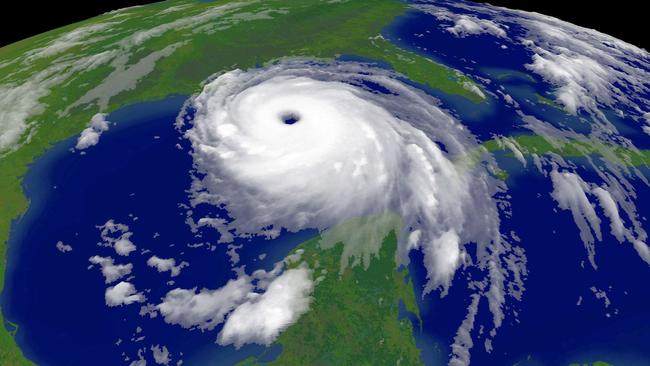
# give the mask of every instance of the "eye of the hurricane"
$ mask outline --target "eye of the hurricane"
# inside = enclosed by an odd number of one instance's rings
[[[280,115],[280,119],[284,124],[288,125],[292,125],[300,121],[301,118],[299,114],[294,112],[285,112]]]

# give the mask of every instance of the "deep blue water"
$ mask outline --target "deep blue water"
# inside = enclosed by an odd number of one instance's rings
[[[204,364],[206,360],[228,364],[262,351],[262,346],[247,346],[237,351],[232,347],[218,347],[214,344],[220,328],[204,332],[187,330],[164,323],[160,317],[153,319],[138,316],[139,304],[108,308],[104,300],[105,283],[98,267],[88,269],[88,258],[94,255],[112,256],[117,264],[133,263],[133,282],[138,290],[151,289],[146,295],[151,303],[157,303],[171,288],[218,288],[234,277],[226,253],[227,245],[218,245],[213,252],[206,247],[190,248],[185,245],[205,241],[216,242],[217,237],[196,238],[184,221],[185,210],[177,205],[186,202],[192,164],[185,141],[172,125],[186,97],[173,97],[164,101],[130,106],[110,114],[107,119],[115,124],[102,136],[99,144],[86,150],[86,155],[69,151],[76,144],[76,137],[60,143],[33,163],[24,181],[24,187],[31,204],[25,215],[13,224],[9,246],[7,276],[2,301],[2,310],[6,318],[20,327],[15,339],[28,357],[40,365],[115,365],[124,363],[123,352],[133,360],[140,348],[147,348],[146,357],[151,361],[150,345],[166,345],[175,363],[181,357],[185,364]],[[257,239],[240,250],[241,262],[251,269],[262,268],[269,269],[298,244],[314,236],[314,230],[297,233],[284,233],[279,239],[268,241]],[[118,257],[112,249],[96,245],[101,240],[97,227],[110,219],[128,225],[138,250],[125,257]],[[190,262],[172,286],[164,283],[170,279],[168,273],[159,273],[145,264],[151,254]],[[54,246],[60,240],[74,248],[71,252],[61,253]],[[267,255],[262,261],[257,257],[262,253]],[[146,337],[140,341],[131,341],[141,336]],[[144,248],[152,252],[140,254]],[[143,330],[136,334],[136,327]]]
[[[490,84],[481,84],[482,88],[490,92],[487,97],[492,103],[477,105],[461,97],[448,95],[426,87],[422,88],[441,100],[445,106],[462,118],[462,120],[480,140],[488,140],[494,134],[531,133],[521,127],[521,120],[507,104],[493,99],[500,89],[521,102],[528,100],[520,105],[521,110],[525,113],[539,118],[559,128],[569,127],[580,133],[589,131],[588,125],[578,117],[568,115],[562,111],[538,101],[538,94],[553,101],[552,86],[544,82],[541,77],[529,71],[525,66],[531,63],[532,52],[519,44],[514,44],[489,34],[474,35],[463,38],[458,38],[439,27],[439,21],[432,15],[415,11],[408,11],[384,30],[383,36],[400,47],[420,54],[468,74],[498,81]],[[636,122],[619,118],[612,110],[605,113],[622,135],[628,138],[639,148],[650,148],[650,140],[638,127]],[[525,33],[519,24],[509,23],[508,35],[512,40]],[[500,46],[505,44],[508,48],[504,49]],[[648,95],[639,96],[648,99]]]
[[[650,323],[647,316],[650,300],[647,264],[642,261],[629,243],[619,244],[610,233],[607,220],[602,220],[603,242],[596,244],[597,271],[592,270],[570,212],[559,210],[549,194],[553,189],[549,179],[541,176],[531,165],[526,170],[511,157],[502,154],[497,157],[500,166],[511,174],[507,181],[513,218],[502,218],[502,233],[514,230],[521,239],[520,244],[526,251],[529,274],[525,284],[526,289],[522,302],[508,301],[506,313],[514,306],[518,313],[518,323],[508,316],[493,342],[494,351],[488,354],[478,333],[482,325],[484,334],[491,330],[491,316],[485,298],[481,299],[472,337],[475,345],[470,351],[473,365],[555,365],[602,360],[619,365],[649,365],[650,357],[647,346],[650,342]],[[536,93],[551,99],[550,87],[523,67],[530,62],[530,53],[522,47],[499,48],[503,41],[490,35],[480,35],[459,39],[439,28],[435,16],[411,11],[395,22],[384,32],[384,36],[402,47],[428,56],[445,64],[472,74],[501,81],[482,86],[495,94],[499,85],[517,100],[529,100],[534,103],[522,103],[522,111],[553,123],[560,128],[570,128],[580,133],[589,132],[587,124],[557,109],[538,102]],[[419,347],[424,348],[423,357],[428,365],[446,364],[455,333],[465,316],[470,300],[465,279],[469,272],[459,271],[447,296],[441,300],[436,293],[423,297],[420,291],[420,306],[425,330],[417,335]],[[510,107],[493,101],[490,108],[476,108],[462,98],[446,96],[434,90],[429,90],[456,114],[480,140],[491,138],[492,134],[509,135],[528,132],[520,126],[521,120]],[[638,128],[608,112],[607,114],[622,134],[642,148],[650,145],[650,141]],[[412,251],[410,268],[416,290],[421,290],[426,282],[421,253]],[[641,217],[647,217],[650,212],[650,189],[636,180],[637,197],[636,206]],[[588,290],[592,286],[606,290],[613,304],[608,308]],[[580,175],[587,181],[600,182],[593,172],[581,170]],[[517,25],[510,25],[510,32],[518,33]],[[580,295],[582,299],[580,307],[576,305]],[[582,259],[586,268],[579,266]]]
[[[485,351],[482,338],[477,337],[480,326],[485,324],[485,333],[491,329],[491,316],[485,299],[481,299],[479,314],[472,334],[475,344],[471,351],[472,365],[507,365],[519,362],[523,365],[556,365],[601,360],[620,365],[650,365],[647,345],[650,340],[647,311],[650,301],[648,290],[648,268],[629,244],[619,244],[603,225],[604,241],[596,244],[598,270],[594,271],[588,263],[585,251],[569,211],[555,211],[556,205],[547,192],[552,190],[549,180],[529,170],[528,175],[520,175],[509,182],[513,215],[512,219],[503,221],[503,231],[515,229],[526,252],[529,274],[525,284],[526,291],[521,302],[509,301],[507,307],[515,306],[519,314],[517,323],[508,315],[493,342],[494,350],[491,354]],[[447,297],[440,299],[435,296],[420,297],[420,306],[425,326],[424,336],[442,350],[432,355],[445,361],[454,335],[463,318],[470,301],[465,284],[466,271],[459,271]],[[416,290],[422,288],[426,280],[420,253],[412,253],[410,267]],[[592,285],[607,290],[612,304],[606,309],[602,300],[596,299],[589,289]],[[646,188],[639,197],[641,202],[648,202],[649,193]],[[641,213],[645,216],[649,211],[646,204]],[[576,306],[579,296],[583,297],[580,305]],[[585,261],[585,268],[580,267],[581,259]],[[522,363],[531,355],[531,361]],[[441,364],[432,361],[429,365]]]
[[[172,124],[186,97],[173,97],[161,102],[140,104],[119,110],[107,118],[115,123],[85,155],[69,151],[76,139],[65,140],[35,162],[23,182],[31,207],[12,227],[2,310],[8,320],[18,324],[17,341],[28,357],[42,365],[114,365],[124,363],[125,355],[135,360],[138,350],[158,344],[167,346],[174,360],[182,358],[186,364],[228,364],[264,350],[259,346],[248,346],[238,349],[214,346],[219,327],[211,331],[189,331],[138,315],[139,305],[107,308],[104,302],[104,280],[98,268],[87,269],[90,255],[113,256],[117,263],[134,263],[133,282],[154,304],[172,288],[217,288],[233,277],[225,246],[189,248],[185,244],[215,241],[216,236],[196,237],[184,222],[185,209],[177,205],[186,203],[192,165],[187,144]],[[649,365],[650,326],[646,314],[650,304],[647,267],[629,244],[619,244],[609,233],[606,219],[602,226],[604,241],[596,244],[598,271],[592,270],[569,211],[558,211],[549,193],[552,189],[549,180],[536,173],[532,167],[523,170],[511,157],[498,156],[500,165],[509,169],[508,183],[513,216],[503,220],[503,232],[515,230],[527,255],[529,272],[523,302],[507,302],[506,319],[493,342],[494,352],[486,353],[479,330],[483,324],[485,333],[491,329],[491,317],[486,300],[482,298],[473,334],[472,363],[476,365],[542,364],[551,365],[580,361],[603,360],[620,365]],[[459,40],[437,28],[435,17],[410,12],[385,31],[385,36],[399,45],[427,55],[450,66],[500,80],[507,92],[517,99],[536,101],[536,94],[548,96],[550,88],[539,79],[522,76],[530,55],[521,48],[500,49],[500,40],[484,35]],[[464,279],[468,273],[459,271],[447,297],[440,299],[437,292],[423,297],[420,291],[426,281],[420,253],[411,253],[410,269],[418,295],[424,330],[415,334],[427,365],[446,364],[455,333],[466,314],[470,299]],[[493,133],[506,135],[524,131],[512,108],[494,103],[478,107],[465,99],[426,89],[454,112],[479,139],[489,139]],[[297,244],[316,235],[312,230],[299,233],[285,233],[273,241],[256,240],[239,251],[243,264],[269,269]],[[138,251],[125,258],[117,257],[112,249],[98,246],[99,233],[96,227],[110,219],[129,225]],[[172,286],[166,284],[169,274],[159,274],[144,263],[151,254],[190,262]],[[525,112],[580,132],[580,121],[553,108],[535,103],[521,106]],[[625,122],[608,114],[622,133],[640,147],[650,146],[649,140]],[[639,184],[636,205],[642,217],[650,215],[650,189]],[[613,304],[608,308],[588,290],[592,286],[606,290]],[[61,253],[54,246],[60,240],[73,247],[73,252]],[[599,180],[587,171],[579,174],[592,183]],[[518,310],[518,322],[512,321],[511,306]],[[466,61],[472,59],[480,60],[480,67]],[[256,259],[260,253],[268,254],[264,260]],[[493,84],[486,89],[497,92]],[[140,254],[144,248],[152,253]]]

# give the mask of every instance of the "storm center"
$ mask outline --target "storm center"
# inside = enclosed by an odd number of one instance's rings
[[[284,112],[280,114],[280,119],[284,124],[288,125],[292,125],[300,121],[301,117],[298,113],[294,112]]]

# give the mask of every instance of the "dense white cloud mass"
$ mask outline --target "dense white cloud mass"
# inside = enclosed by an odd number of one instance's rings
[[[195,289],[175,289],[168,292],[163,301],[157,308],[167,323],[176,324],[186,328],[196,328],[206,330],[212,329],[217,325],[223,322],[225,315],[231,311],[238,305],[244,301],[248,295],[254,288],[247,277],[241,277],[235,280],[231,280],[221,288],[214,290],[203,289],[199,291]]]
[[[425,255],[425,266],[428,268],[435,268],[438,270],[431,273],[429,279],[434,283],[448,283],[459,265],[460,265],[463,254],[460,249],[461,245],[460,239],[454,229],[442,233],[439,237],[433,239],[430,244],[423,248]]]
[[[267,345],[273,342],[280,332],[308,310],[313,284],[311,278],[311,271],[306,268],[289,269],[272,281],[264,293],[238,306],[228,318],[218,338],[218,342],[222,345],[233,344],[238,348],[247,343],[257,343]]]
[[[78,150],[82,150],[92,146],[96,145],[99,141],[101,134],[109,129],[109,125],[105,118],[106,114],[98,113],[93,116],[89,124],[89,127],[83,130],[78,138],[77,143],[75,147]]]
[[[191,214],[188,222],[193,229],[203,226],[212,226],[230,242],[233,238],[254,236],[275,237],[283,227],[291,232],[311,227],[323,231],[324,246],[343,240],[345,246],[341,266],[365,263],[377,250],[376,246],[361,242],[344,223],[350,223],[366,236],[375,237],[394,225],[391,215],[395,215],[402,231],[398,235],[398,258],[405,263],[409,250],[423,250],[427,275],[426,292],[438,289],[445,295],[458,268],[473,265],[485,274],[482,284],[496,330],[504,319],[504,306],[507,296],[520,299],[527,268],[522,250],[515,250],[500,230],[499,208],[494,198],[504,187],[488,173],[494,169],[493,162],[464,127],[438,106],[437,100],[399,81],[396,74],[359,63],[318,63],[299,60],[287,60],[265,68],[246,71],[236,70],[220,75],[206,84],[202,93],[195,97],[176,121],[193,145],[192,154],[197,172],[191,191],[191,206],[207,204],[227,208],[228,217],[205,217]],[[252,332],[246,321],[254,316],[243,316],[265,303],[253,296],[242,303],[227,320],[219,342],[239,345],[246,342],[268,343],[276,335],[275,326],[263,326]],[[468,242],[476,243],[471,253],[465,247]],[[192,298],[196,292],[183,293],[183,298]],[[205,321],[186,322],[192,326]]]
[[[153,306],[153,309],[143,309],[142,314],[149,314],[159,312],[167,323],[176,324],[189,329],[211,330],[225,322],[224,326],[217,339],[220,344],[235,344],[237,348],[246,343],[270,344],[280,332],[298,319],[308,308],[313,287],[310,270],[303,264],[296,268],[283,271],[284,262],[278,262],[271,271],[259,269],[248,275],[239,269],[237,278],[229,280],[226,284],[215,290],[204,289],[200,290],[176,288],[168,292],[160,304]],[[295,254],[295,261],[300,261],[299,254]]]
[[[324,227],[333,226],[340,216],[353,217],[374,211],[369,198],[389,189],[397,161],[375,159],[379,156],[397,157],[398,136],[392,128],[380,129],[367,124],[367,120],[375,120],[379,124],[387,126],[392,117],[380,108],[361,99],[353,93],[353,88],[342,84],[326,83],[303,77],[278,77],[243,91],[234,97],[232,105],[223,106],[222,102],[228,102],[228,85],[233,85],[245,73],[234,72],[222,76],[210,85],[196,103],[207,102],[206,109],[197,111],[194,129],[187,134],[197,143],[197,153],[214,160],[207,163],[219,164],[233,180],[232,194],[248,189],[249,195],[269,204],[254,208],[266,211],[250,217],[245,213],[253,210],[254,200],[237,200],[230,196],[229,211],[236,217],[242,217],[236,224],[243,232],[256,232],[261,227],[275,224],[295,230],[308,226],[314,220]],[[293,125],[282,123],[283,113],[301,119]],[[352,205],[343,198],[359,196],[364,205]],[[349,180],[353,184],[334,184],[338,180]],[[230,193],[220,188],[219,193],[225,196]]]
[[[244,72],[237,70],[222,75],[206,85],[202,93],[194,99],[192,127],[186,134],[193,144],[195,165],[205,175],[194,187],[194,203],[225,204],[234,220],[226,226],[239,235],[277,235],[281,227],[293,231],[307,228],[325,230],[354,217],[383,213],[387,208],[398,213],[408,228],[401,236],[401,255],[413,248],[424,248],[429,278],[428,289],[447,288],[463,256],[463,244],[471,240],[483,246],[500,241],[498,212],[492,199],[496,184],[481,165],[459,163],[471,160],[469,153],[477,150],[475,141],[460,124],[436,106],[437,102],[424,94],[399,82],[388,72],[353,63],[326,65],[296,62],[287,62],[265,69]],[[390,93],[377,93],[363,87],[363,82],[372,82],[387,89]],[[421,230],[417,240],[406,246],[408,231]]]
[[[126,282],[122,281],[116,285],[106,289],[105,296],[106,304],[111,307],[124,305],[128,305],[137,302],[142,302],[146,300],[143,294],[138,292],[133,284]]]

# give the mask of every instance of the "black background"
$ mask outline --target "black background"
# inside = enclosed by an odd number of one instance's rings
[[[591,1],[566,0],[562,1],[490,0],[480,1],[510,8],[537,12],[554,16],[572,23],[601,31],[643,48],[650,49],[650,34],[643,0]],[[104,12],[129,6],[154,2],[153,0],[86,0],[81,2],[59,1],[55,0],[47,1],[5,0],[0,7],[0,46],[8,44],[43,32],[97,15]]]

